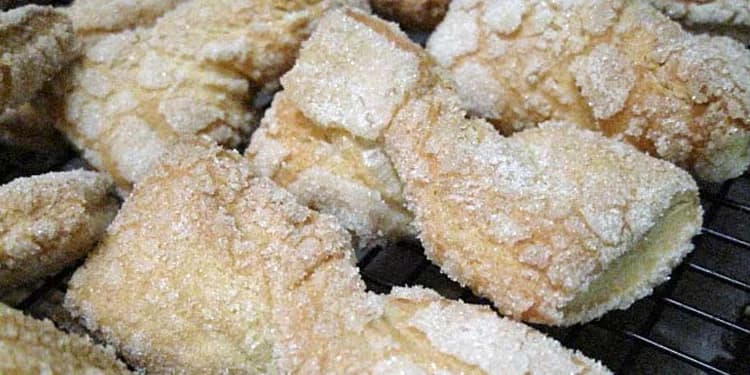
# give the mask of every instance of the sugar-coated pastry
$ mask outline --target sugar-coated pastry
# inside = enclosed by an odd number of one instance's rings
[[[372,246],[385,241],[394,241],[414,236],[414,229],[410,224],[414,218],[405,207],[401,183],[390,161],[384,153],[380,144],[353,136],[346,132],[321,128],[302,114],[282,92],[275,96],[272,106],[266,112],[259,128],[254,133],[250,144],[245,153],[257,175],[269,178],[295,195],[299,203],[321,212],[335,216],[344,227],[354,235],[355,245],[360,248]]]
[[[713,34],[730,36],[745,44],[750,44],[750,1],[746,0],[649,0],[650,3],[670,17],[682,23],[685,28],[691,31],[706,32]]]
[[[318,17],[329,9],[343,5],[367,6],[364,0],[272,1],[256,0],[192,0],[182,2],[156,19],[151,26],[139,27],[97,37],[86,43],[83,59],[73,67],[69,78],[60,84],[57,90],[62,92],[61,115],[57,125],[83,153],[84,158],[98,169],[110,174],[122,193],[126,194],[161,154],[170,141],[184,134],[207,135],[222,145],[234,147],[246,139],[256,116],[249,104],[255,91],[266,85],[273,85],[277,78],[292,65],[300,42],[308,36]],[[112,12],[107,6],[99,12]],[[72,8],[68,14],[78,14]],[[149,3],[164,6],[160,2]]]
[[[417,217],[415,222],[428,255],[447,275],[490,299],[503,314],[531,322],[565,325],[591,320],[614,308],[627,308],[632,302],[650,293],[655,285],[666,280],[671,269],[693,248],[689,239],[699,231],[702,213],[695,183],[687,173],[669,163],[645,155],[630,146],[567,123],[547,123],[505,139],[486,120],[468,119],[453,88],[441,69],[393,25],[352,10],[324,18],[315,33],[307,40],[293,69],[281,79],[285,96],[322,129],[342,131],[373,141],[380,141],[403,183],[407,204]]]
[[[125,365],[116,358],[113,348],[101,346],[94,343],[88,338],[59,331],[50,321],[40,321],[24,315],[21,311],[16,310],[0,303],[0,373],[5,374],[130,374]]]
[[[428,31],[434,29],[444,17],[449,5],[450,0],[369,0],[374,12],[386,18],[398,22],[403,28],[422,30]]]
[[[91,41],[108,34],[138,27],[149,27],[160,17],[180,4],[189,0],[75,0],[71,6],[62,9],[72,20],[77,36],[87,42]]]
[[[498,316],[485,306],[474,306],[448,300],[421,289],[397,289],[390,297],[366,292],[353,261],[348,234],[333,217],[315,212],[296,203],[295,198],[266,178],[253,178],[249,163],[236,152],[225,150],[205,140],[186,140],[175,146],[134,190],[102,244],[71,279],[65,305],[92,330],[121,351],[130,364],[151,374],[170,373],[370,373],[377,374],[412,373],[595,374],[608,372],[602,365],[568,349],[532,329]]]
[[[55,274],[87,254],[102,236],[118,210],[118,202],[113,196],[113,185],[107,178],[95,172],[77,170],[68,172],[52,172],[42,175],[20,178],[0,187],[0,292]]]
[[[18,175],[33,173],[42,173],[65,158],[68,150],[64,139],[52,126],[52,119],[47,116],[49,109],[45,101],[38,99],[39,92],[46,83],[63,71],[67,64],[79,55],[80,50],[70,20],[62,13],[50,7],[30,5],[0,13],[0,177],[2,183]],[[0,2],[0,9],[20,5],[5,3]]]
[[[73,59],[78,56],[78,45],[69,19],[61,12],[49,7],[30,5],[0,13],[0,113],[7,108],[13,108],[27,102],[33,98],[46,82],[53,78]]]
[[[451,71],[464,106],[473,114],[487,118],[506,134],[533,127],[547,120],[567,121],[624,141],[652,155],[672,162],[687,169],[702,179],[719,182],[741,175],[750,166],[750,50],[730,38],[691,34],[644,1],[606,0],[577,0],[561,2],[542,0],[461,0],[452,2],[449,13],[427,42],[428,50],[439,63]]]
[[[138,184],[123,206],[103,241],[75,273],[70,281],[65,303],[74,316],[80,316],[84,325],[92,332],[100,332],[102,339],[116,347],[128,363],[151,374],[181,373],[272,373],[272,342],[267,334],[269,317],[268,305],[271,297],[261,266],[261,250],[273,234],[282,242],[290,232],[277,232],[277,228],[292,230],[282,223],[278,223],[263,210],[275,210],[273,195],[263,196],[265,207],[255,204],[266,185],[253,181],[251,172],[237,152],[223,149],[204,139],[180,144]],[[268,234],[260,235],[265,225]]]

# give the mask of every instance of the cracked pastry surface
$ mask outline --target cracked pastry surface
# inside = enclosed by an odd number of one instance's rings
[[[75,0],[73,5],[61,9],[72,19],[76,34],[85,41],[94,40],[101,36],[138,27],[149,27],[160,17],[187,0]]]
[[[129,374],[124,364],[116,358],[114,350],[110,347],[105,347],[94,344],[89,338],[65,333],[59,330],[48,320],[40,321],[24,315],[21,311],[16,310],[0,303],[0,372],[12,374]]]
[[[111,194],[113,190],[111,181],[96,172],[78,170],[69,172],[52,172],[42,175],[17,179],[0,187],[0,272],[0,291],[18,286],[58,272],[87,254],[103,234],[107,226],[117,212],[118,203]]]
[[[449,301],[423,289],[398,289],[388,297],[367,292],[353,261],[348,234],[333,218],[298,205],[292,195],[265,178],[253,178],[249,163],[236,152],[225,150],[205,140],[185,140],[172,149],[138,186],[123,207],[102,244],[72,278],[65,304],[87,327],[121,350],[128,362],[151,373],[187,372],[214,373],[228,372],[309,373],[432,373],[436,372],[491,373],[609,373],[603,366],[519,323],[498,317],[490,308]]]
[[[668,277],[668,273],[692,248],[690,240],[700,229],[701,217],[696,184],[688,174],[669,163],[645,155],[630,146],[567,123],[547,123],[505,139],[487,121],[466,118],[454,89],[440,68],[393,25],[351,10],[325,18],[303,47],[296,65],[281,79],[285,97],[295,103],[304,115],[327,129],[336,129],[380,142],[403,182],[406,200],[413,213],[428,257],[439,265],[446,274],[491,300],[503,314],[533,322],[562,325],[591,320],[614,308],[625,308]]]
[[[245,139],[254,123],[255,114],[249,105],[254,91],[266,85],[273,85],[277,77],[292,65],[299,44],[310,32],[317,18],[327,10],[345,4],[367,6],[359,0],[279,1],[193,0],[183,2],[154,21],[152,26],[129,29],[99,37],[86,45],[83,59],[71,69],[70,77],[57,88],[63,95],[57,127],[80,149],[88,162],[111,175],[123,194],[127,194],[133,182],[138,181],[171,140],[183,134],[207,135],[222,145],[233,147]],[[161,1],[148,4],[164,5]]]
[[[47,81],[51,79],[79,54],[78,46],[70,20],[61,12],[49,7],[30,5],[0,13],[0,81],[0,113],[7,108],[19,106],[31,100]]]
[[[643,1],[578,0],[560,3],[541,0],[462,0],[453,2],[445,20],[430,37],[427,48],[439,63],[452,71],[463,104],[473,114],[487,118],[506,134],[532,127],[547,120],[568,121],[629,143],[650,154],[678,164],[702,179],[718,182],[741,175],[750,163],[750,51],[740,44],[727,38],[691,34]]]
[[[427,30],[432,30],[438,25],[445,15],[449,6],[450,0],[370,0],[370,4],[374,12],[386,18],[397,22],[403,27],[408,29]]]
[[[271,341],[267,333],[269,291],[266,286],[266,275],[258,270],[262,257],[256,245],[268,241],[271,233],[284,237],[293,229],[266,216],[275,210],[275,200],[267,185],[255,181],[237,153],[202,140],[178,145],[135,189],[120,211],[102,242],[70,279],[65,305],[89,330],[117,348],[128,363],[151,373],[218,373],[223,370],[238,373],[273,373]],[[269,226],[267,235],[257,237],[263,226]],[[256,204],[262,194],[263,205]]]
[[[730,36],[745,44],[750,43],[750,1],[746,0],[648,0],[651,4],[671,18],[682,23],[688,30]]]
[[[343,226],[355,236],[355,245],[360,248],[372,246],[384,241],[393,241],[414,236],[414,228],[410,224],[413,219],[411,214],[405,207],[401,183],[390,161],[384,153],[380,144],[340,131],[322,128],[307,118],[280,92],[275,96],[272,106],[266,112],[259,128],[255,132],[245,154],[257,175],[269,178],[295,195],[299,203],[321,212],[335,216]]]

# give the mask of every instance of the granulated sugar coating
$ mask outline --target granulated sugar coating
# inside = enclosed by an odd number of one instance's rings
[[[70,20],[62,13],[49,7],[31,5],[0,13],[0,113],[8,107],[16,107],[31,100],[47,81],[51,79],[57,74],[72,60],[78,56],[78,46]]]
[[[161,16],[187,0],[75,0],[72,6],[61,8],[74,22],[74,26],[77,36],[87,42],[93,41],[100,36],[137,27],[149,27]]]
[[[140,3],[126,8],[149,14],[167,11],[148,28],[147,17],[142,20],[146,26],[109,34],[81,26],[82,35],[94,35],[87,39],[84,58],[72,68],[70,77],[58,86],[62,94],[61,115],[57,125],[83,153],[84,158],[97,168],[110,174],[122,192],[127,194],[133,182],[140,180],[171,140],[183,134],[207,135],[222,145],[233,147],[245,140],[254,122],[255,114],[249,106],[254,92],[265,85],[274,85],[277,78],[292,65],[300,42],[308,36],[315,22],[326,10],[343,5],[367,6],[360,0],[283,1],[193,0],[178,4],[172,10],[166,11],[172,4]],[[89,4],[74,2],[70,11],[76,24],[79,17],[95,23],[106,21],[87,12]],[[109,7],[101,7],[97,11],[110,13]]]
[[[79,316],[86,327],[117,348],[128,362],[151,373],[217,373],[221,370],[262,373],[271,371],[272,343],[266,334],[270,297],[263,272],[258,272],[262,259],[257,247],[269,236],[285,237],[281,231],[291,229],[262,212],[268,207],[255,205],[257,192],[265,185],[252,181],[250,172],[236,152],[221,149],[205,141],[180,145],[145,179],[139,184],[123,206],[103,241],[71,279],[65,303],[74,316]],[[268,227],[267,237],[259,237],[251,231]],[[263,196],[264,204],[273,207],[273,196]]]
[[[17,179],[0,187],[0,272],[0,293],[57,273],[88,253],[102,236],[118,210],[118,203],[112,194],[114,189],[111,181],[98,173],[79,170],[68,172],[53,172],[37,176]]]
[[[49,321],[39,321],[25,315],[20,311],[12,309],[0,303],[0,372],[4,374],[130,374],[124,364],[117,360],[113,348],[96,345],[88,338],[65,333],[59,330]]]
[[[638,152],[633,147],[566,123],[548,123],[510,138],[501,137],[487,121],[466,119],[455,92],[439,68],[392,25],[352,10],[325,18],[301,51],[297,65],[282,79],[285,97],[294,102],[306,117],[326,127],[357,134],[363,128],[380,130],[368,137],[379,140],[402,181],[408,206],[416,216],[416,224],[428,256],[449,276],[492,300],[503,314],[533,322],[562,325],[591,320],[614,308],[624,308],[652,291],[653,286],[665,280],[671,270],[692,248],[690,240],[700,229],[701,217],[696,184],[689,175],[676,167]],[[398,66],[417,75],[391,75]],[[387,114],[374,119],[366,114],[385,108]],[[381,82],[370,85],[374,77],[381,77]]]
[[[699,32],[708,32],[714,34],[730,36],[745,44],[750,43],[750,0],[649,0],[649,2],[671,18],[680,22],[689,30]]]
[[[487,118],[505,134],[532,127],[547,120],[567,121],[629,143],[654,156],[671,161],[689,170],[702,179],[718,182],[741,175],[750,164],[750,53],[743,45],[727,38],[691,34],[643,1],[578,0],[562,2],[539,0],[462,0],[453,2],[445,20],[430,37],[427,48],[437,61],[453,73],[462,104],[473,114]]]
[[[345,131],[324,128],[305,117],[281,91],[274,99],[272,107],[267,111],[246,152],[246,156],[258,175],[268,177],[295,195],[300,203],[318,211],[335,216],[344,227],[353,233],[357,247],[373,246],[384,240],[394,241],[414,235],[414,228],[409,225],[414,218],[406,209],[403,199],[401,182],[379,143],[354,136]]]
[[[119,349],[130,363],[151,373],[390,373],[406,371],[413,373],[455,373],[570,374],[608,373],[604,367],[521,324],[499,317],[487,307],[447,300],[423,289],[397,289],[390,297],[367,292],[353,261],[348,235],[332,217],[299,206],[292,195],[265,178],[252,178],[249,164],[235,152],[223,150],[206,140],[191,140],[177,145],[135,189],[101,245],[71,279],[65,305],[91,330]],[[486,355],[500,355],[513,360],[498,368]]]

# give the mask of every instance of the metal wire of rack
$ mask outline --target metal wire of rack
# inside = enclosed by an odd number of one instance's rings
[[[611,312],[595,322],[567,328],[535,327],[560,340],[567,347],[580,350],[587,355],[600,360],[618,374],[678,373],[683,374],[750,374],[750,173],[721,185],[704,185],[701,189],[701,198],[705,211],[703,232],[694,240],[696,248],[673,273],[670,281],[656,289],[652,295],[637,302],[627,310]],[[369,289],[386,294],[393,286],[420,285],[434,289],[448,298],[460,299],[468,303],[491,304],[485,299],[481,298],[444,276],[439,269],[425,258],[421,246],[413,241],[385,247],[377,247],[358,255],[358,265]],[[67,282],[77,265],[47,280],[16,303],[17,307],[39,318],[49,318],[59,327],[68,331],[85,332],[61,306]],[[412,39],[423,46],[428,34],[411,34]],[[17,176],[0,168],[0,176],[6,181]],[[68,4],[70,0],[46,1],[58,5]]]
[[[611,312],[595,322],[566,328],[536,327],[559,340],[568,347],[580,350],[587,355],[600,360],[618,374],[678,373],[683,374],[750,374],[750,173],[719,186],[710,185],[702,186],[701,197],[705,211],[703,233],[695,239],[695,249],[673,273],[670,281],[659,287],[652,296],[637,302],[627,310]],[[388,293],[393,286],[420,285],[431,288],[449,298],[460,299],[468,303],[491,304],[488,300],[481,298],[444,276],[437,267],[425,258],[422,247],[416,242],[404,242],[385,247],[372,248],[358,255],[358,265],[369,289],[381,293]],[[17,307],[39,318],[48,318],[67,331],[85,332],[61,306],[68,278],[75,271],[75,266],[49,279],[18,303]]]
[[[601,360],[618,374],[647,373],[750,374],[750,174],[719,186],[702,186],[701,195],[705,211],[703,233],[695,239],[695,249],[673,273],[670,281],[659,287],[653,295],[636,303],[629,310],[612,312],[592,323],[566,328],[537,327],[560,340],[566,346],[578,349],[590,356]],[[395,246],[374,248],[361,255],[358,264],[369,288],[377,292],[388,292],[393,286],[420,285],[432,288],[449,298],[460,299],[470,303],[490,304],[446,277],[423,256],[421,247],[415,243],[403,243]]]

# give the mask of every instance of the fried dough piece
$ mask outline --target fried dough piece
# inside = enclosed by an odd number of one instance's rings
[[[130,374],[124,364],[117,360],[114,350],[109,347],[104,347],[94,344],[89,338],[76,335],[70,335],[58,330],[50,321],[40,321],[26,316],[21,312],[0,303],[0,373],[9,374]]]
[[[85,255],[103,235],[107,226],[117,212],[118,203],[110,194],[113,189],[112,183],[100,174],[93,172],[78,170],[69,172],[56,172],[25,178],[20,178],[0,187],[0,275],[0,291],[24,284],[58,272]]]
[[[403,200],[401,183],[389,160],[383,152],[380,144],[357,137],[343,131],[324,130],[308,119],[281,93],[276,94],[271,108],[266,112],[259,129],[254,132],[252,140],[245,154],[257,175],[270,178],[296,196],[299,203],[321,212],[335,216],[343,226],[355,236],[355,245],[359,248],[371,247],[385,240],[394,241],[415,235],[414,229],[410,224],[413,219]]]
[[[41,173],[67,158],[68,148],[64,138],[53,128],[51,117],[46,117],[49,109],[45,106],[46,102],[35,98],[45,83],[60,73],[68,63],[78,56],[79,50],[70,21],[64,14],[49,7],[28,6],[0,13],[0,174],[4,182],[20,174]]]
[[[204,140],[191,140],[178,144],[135,189],[101,245],[72,278],[65,305],[88,326],[122,351],[128,361],[150,373],[248,373],[393,373],[400,370],[484,372],[525,373],[604,373],[607,369],[577,353],[573,353],[528,327],[498,317],[487,308],[452,302],[422,290],[400,291],[389,297],[367,293],[353,261],[347,233],[329,216],[317,213],[297,204],[294,197],[265,178],[251,178],[251,167],[237,152],[224,150]]]
[[[430,31],[434,29],[444,17],[448,9],[450,0],[370,0],[370,4],[374,12],[386,18],[397,22],[403,27],[407,29],[413,29]]]
[[[187,0],[75,0],[72,5],[62,9],[71,18],[77,36],[86,41],[94,40],[101,36],[138,27],[150,27],[160,17]]]
[[[52,78],[77,56],[79,51],[70,20],[64,14],[49,7],[31,5],[0,13],[0,112],[10,107],[16,107],[31,100],[47,81]]]
[[[392,25],[353,11],[322,19],[320,26],[304,46],[295,67],[281,79],[285,97],[296,104],[302,113],[325,130],[348,131],[371,140],[383,140],[384,148],[404,184],[405,197],[414,214],[428,257],[438,264],[447,275],[492,300],[503,314],[537,323],[564,325],[591,320],[614,308],[626,308],[637,299],[649,294],[655,285],[667,279],[670,270],[693,248],[689,239],[699,231],[702,211],[699,205],[696,184],[688,174],[669,163],[649,157],[630,146],[568,124],[549,123],[505,139],[487,121],[468,119],[442,70]]]
[[[279,358],[279,369],[284,373],[320,374],[324,373],[413,374],[443,373],[448,374],[610,374],[605,367],[577,352],[571,352],[552,339],[525,325],[501,317],[485,306],[472,305],[446,299],[433,292],[418,287],[394,288],[390,295],[384,296],[364,292],[364,286],[352,265],[342,258],[338,257],[317,266],[298,286],[271,286],[275,296],[273,313]],[[290,281],[285,279],[271,279],[275,281]]]
[[[534,126],[547,120],[567,121],[624,141],[652,155],[675,163],[705,180],[719,182],[742,175],[750,163],[750,51],[735,41],[725,38],[691,34],[642,1],[579,0],[561,3],[543,0],[467,0],[454,2],[445,20],[430,38],[427,49],[438,61],[452,72],[464,106],[473,114],[487,118],[506,134]]]
[[[708,32],[712,34],[731,36],[746,45],[750,43],[750,1],[746,0],[648,0],[651,4],[671,18],[682,23],[686,29],[698,32]]]
[[[87,45],[83,60],[72,69],[71,77],[63,86],[64,97],[61,112],[65,116],[56,124],[84,154],[85,158],[98,169],[109,173],[123,193],[128,193],[132,183],[139,180],[172,139],[185,134],[207,135],[222,145],[233,147],[245,140],[254,122],[254,113],[250,107],[253,91],[276,81],[277,77],[292,65],[299,44],[309,33],[316,19],[328,9],[344,4],[357,5],[363,0],[278,1],[244,0],[193,0],[182,3],[156,20],[152,28],[138,28],[107,35]]]
[[[269,316],[268,303],[270,297],[257,244],[271,236],[258,237],[252,230],[259,230],[263,224],[281,240],[287,235],[276,227],[289,229],[265,216],[262,209],[273,209],[274,196],[263,195],[265,206],[255,207],[265,185],[251,179],[252,175],[235,151],[226,150],[202,140],[178,145],[136,188],[124,205],[100,245],[70,280],[65,305],[73,315],[82,317],[85,326],[119,349],[128,363],[151,373],[273,373],[272,341],[267,332]]]

